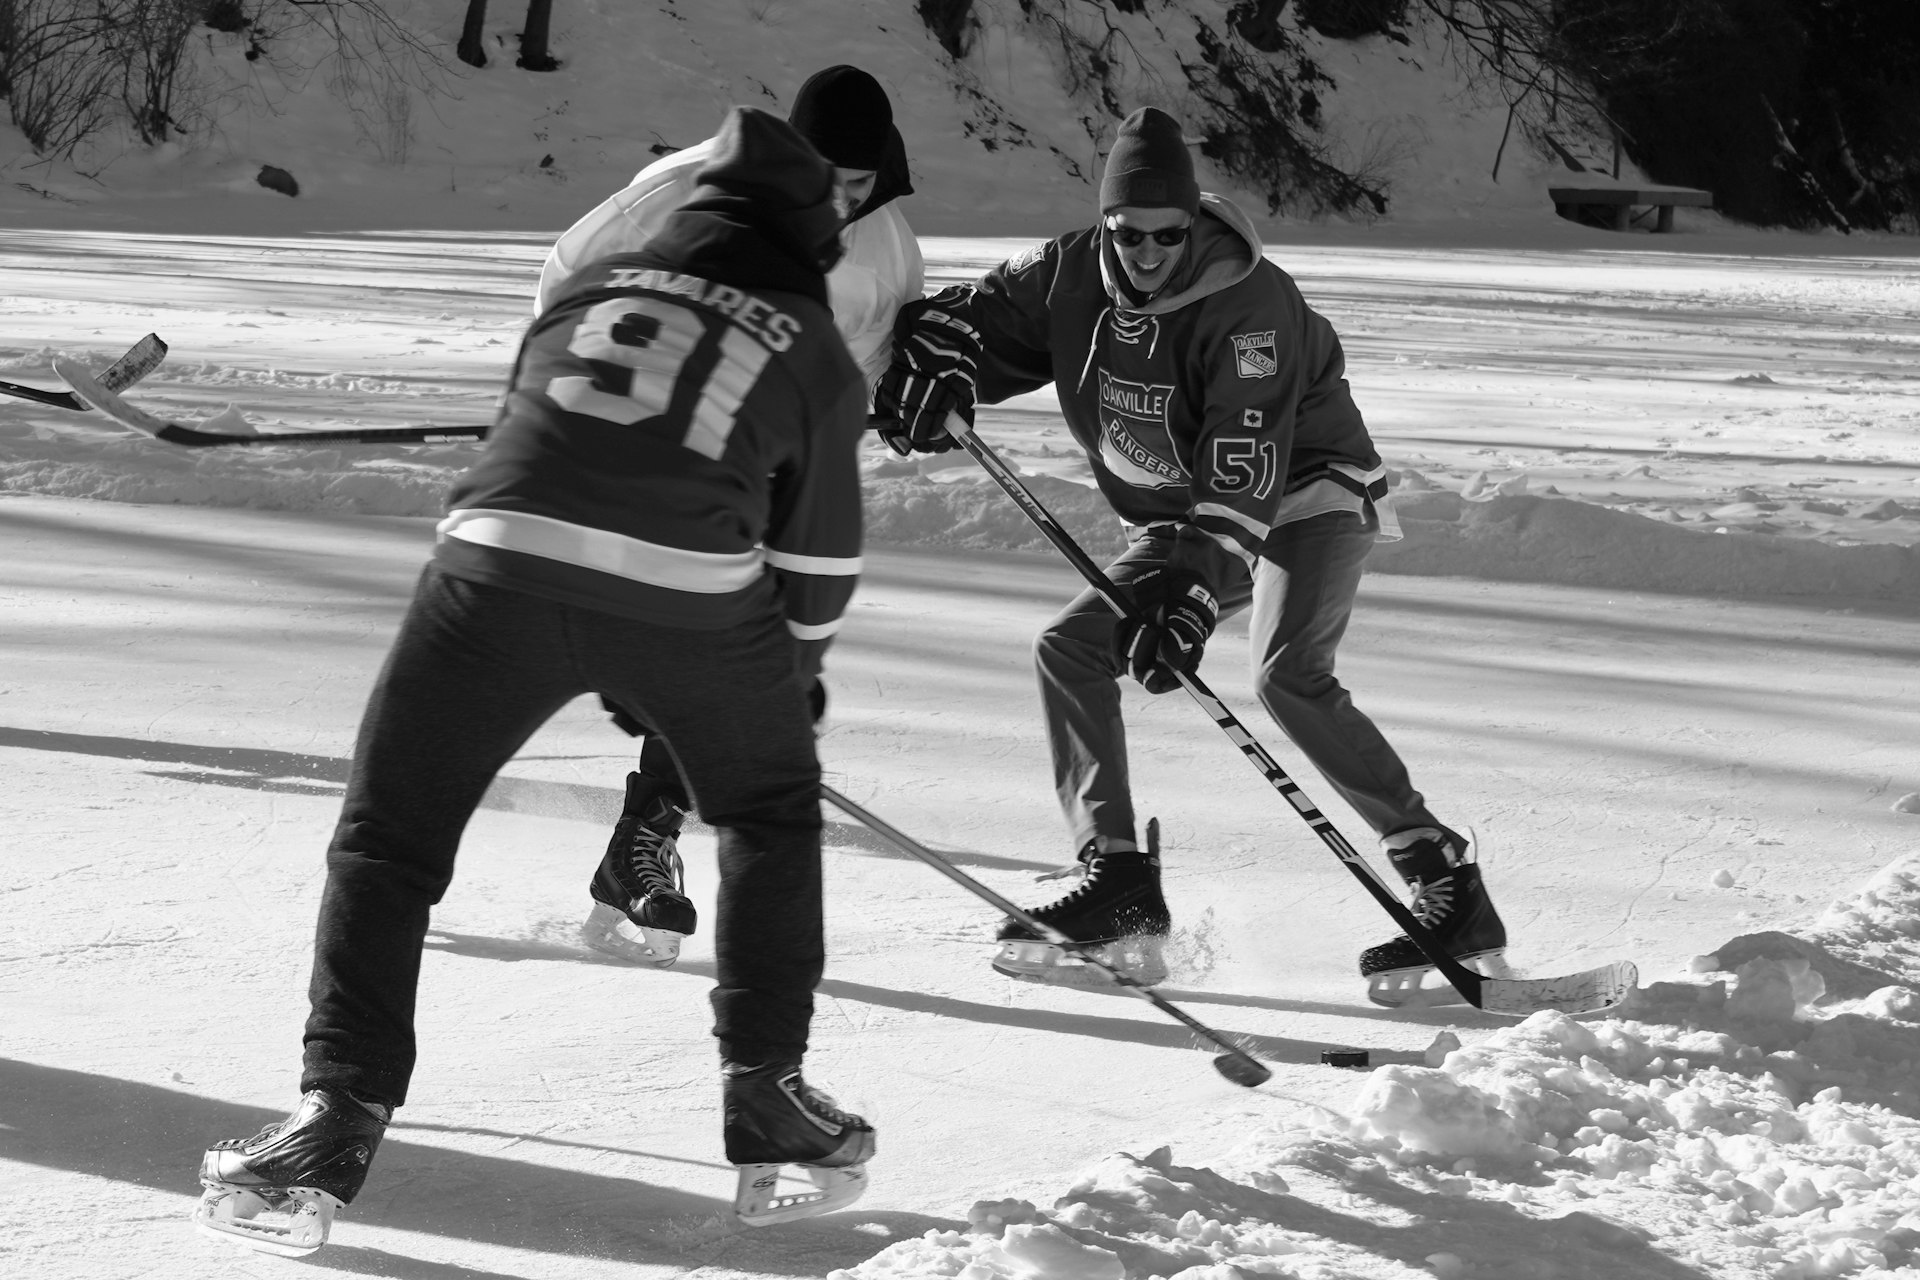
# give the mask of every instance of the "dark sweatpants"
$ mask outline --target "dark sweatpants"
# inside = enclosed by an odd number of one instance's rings
[[[806,1047],[813,997],[824,963],[821,919],[819,770],[808,708],[785,621],[776,613],[732,629],[695,631],[656,625],[456,578],[429,564],[377,682],[361,724],[342,814],[327,856],[328,875],[317,924],[302,1089],[339,1088],[403,1104],[415,1058],[413,1019],[421,953],[430,911],[450,883],[459,837],[492,779],[541,724],[575,696],[597,692],[631,709],[670,743],[704,820],[718,829],[717,982],[711,998],[722,1057],[747,1063],[799,1058]]]
[[[1336,649],[1346,629],[1377,524],[1350,512],[1330,512],[1282,527],[1249,583],[1220,600],[1222,618],[1250,607],[1251,664],[1256,692],[1266,709],[1295,745],[1364,820],[1381,835],[1438,824],[1393,748],[1334,676]],[[1097,836],[1136,838],[1119,680],[1123,670],[1112,648],[1117,619],[1099,595],[1089,589],[1074,599],[1036,638],[1035,656],[1057,791],[1077,850]],[[1107,570],[1110,580],[1124,587],[1168,560],[1175,539],[1170,525],[1145,530]]]

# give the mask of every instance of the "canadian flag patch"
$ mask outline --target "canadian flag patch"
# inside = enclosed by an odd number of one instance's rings
[[[1271,376],[1277,371],[1276,330],[1230,335],[1236,358],[1236,370],[1239,378],[1256,379]]]

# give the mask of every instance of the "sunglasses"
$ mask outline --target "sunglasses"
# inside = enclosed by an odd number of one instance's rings
[[[1156,245],[1170,248],[1184,243],[1190,234],[1191,226],[1174,227],[1150,232],[1139,229],[1109,223],[1106,229],[1116,244],[1128,248],[1138,247],[1150,237]]]

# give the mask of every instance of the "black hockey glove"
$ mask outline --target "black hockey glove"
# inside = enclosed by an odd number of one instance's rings
[[[828,703],[828,696],[823,681],[816,677],[809,688],[807,695],[812,721],[817,729],[825,714]]]
[[[951,286],[931,296],[902,306],[895,320],[892,363],[877,384],[875,394],[876,428],[885,443],[898,455],[946,452],[959,446],[944,428],[948,413],[957,412],[971,425],[974,416],[975,376],[980,350],[980,335],[962,312],[971,291],[969,286]]]
[[[1119,665],[1151,694],[1161,694],[1180,687],[1176,673],[1191,673],[1196,669],[1218,618],[1218,604],[1203,576],[1171,564],[1142,576],[1130,586],[1140,622],[1122,618],[1114,633],[1114,653]]]

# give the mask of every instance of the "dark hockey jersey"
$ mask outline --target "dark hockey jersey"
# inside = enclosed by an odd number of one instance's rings
[[[646,251],[607,258],[585,268],[529,331],[482,459],[457,484],[439,532],[435,558],[449,573],[607,612],[694,630],[725,628],[778,608],[799,641],[802,672],[816,675],[827,640],[837,628],[861,567],[861,508],[856,453],[864,426],[865,386],[825,308],[823,274],[796,270],[794,248],[742,217],[693,202]]]
[[[1291,278],[1262,257],[1258,234],[1235,205],[1206,193],[1185,256],[1166,286],[1150,300],[1134,298],[1098,227],[1062,236],[1028,250],[982,277],[963,306],[984,335],[977,390],[984,404],[1054,383],[1067,425],[1089,456],[1098,486],[1122,519],[1135,526],[1173,523],[1217,588],[1247,572],[1283,524],[1329,510],[1358,509],[1385,490],[1382,465],[1348,390],[1339,340],[1328,322],[1308,307]]]

